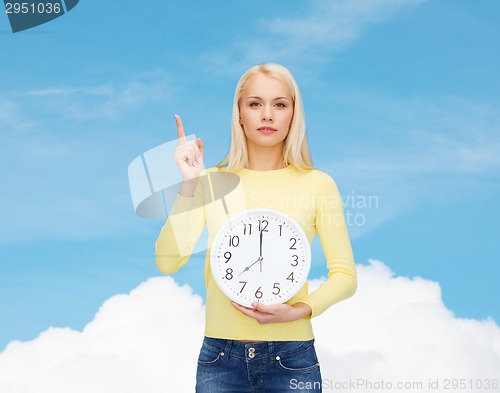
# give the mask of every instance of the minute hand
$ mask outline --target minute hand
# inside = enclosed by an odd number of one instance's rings
[[[263,254],[262,250],[263,238],[263,230],[261,230],[260,233],[260,272],[262,272],[262,266]]]
[[[263,236],[263,232],[261,229],[260,234],[260,257],[262,257],[262,252]]]

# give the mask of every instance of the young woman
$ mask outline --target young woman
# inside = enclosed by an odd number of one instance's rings
[[[315,350],[311,319],[319,315],[332,305],[352,295],[356,289],[356,271],[350,242],[345,222],[341,199],[335,183],[329,175],[313,168],[308,147],[301,95],[293,76],[285,67],[275,64],[264,64],[252,67],[242,76],[237,85],[234,99],[230,150],[225,160],[215,168],[202,171],[204,144],[199,138],[194,141],[186,141],[181,118],[176,115],[179,144],[173,156],[183,179],[176,201],[156,243],[156,259],[158,268],[167,275],[175,272],[185,264],[204,227],[208,228],[210,248],[216,234],[229,217],[246,209],[267,208],[279,211],[291,217],[301,226],[310,242],[318,233],[327,262],[328,278],[319,288],[309,294],[306,283],[295,296],[284,304],[268,305],[253,302],[252,307],[244,307],[228,299],[217,286],[210,270],[209,251],[205,261],[206,307],[205,335],[198,360],[196,391],[206,393],[321,391],[321,373]],[[239,177],[239,186],[223,201],[209,199],[209,183],[200,179],[210,172],[234,173]]]

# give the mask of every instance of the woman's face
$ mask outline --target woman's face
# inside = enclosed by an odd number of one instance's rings
[[[282,144],[288,133],[293,115],[293,99],[285,86],[279,79],[258,74],[248,79],[239,103],[240,113],[240,123],[244,130],[249,148],[256,147],[270,147]]]

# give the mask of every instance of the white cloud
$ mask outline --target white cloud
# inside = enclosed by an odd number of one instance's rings
[[[323,369],[325,377],[332,376],[339,380],[360,379],[372,381],[423,381],[439,378],[442,386],[444,379],[477,378],[490,379],[498,377],[498,370],[500,366],[500,327],[491,319],[483,321],[458,318],[443,304],[439,284],[422,278],[394,277],[390,269],[381,262],[372,260],[369,266],[359,266],[359,291],[353,298],[337,305],[315,326],[317,341],[329,345],[319,345],[320,356],[325,360]]]
[[[194,374],[196,369],[193,357],[201,344],[201,340],[191,339],[202,336],[204,308],[201,297],[192,294],[190,287],[180,287],[170,278],[152,278],[135,289],[128,295],[117,295],[105,302],[93,320],[80,332],[69,329],[52,328],[42,333],[34,341],[24,343],[12,342],[0,356],[0,391],[12,393],[29,392],[43,393],[72,392],[118,393],[137,392],[193,391]]]
[[[203,333],[204,309],[201,299],[186,286],[180,287],[169,277],[148,279],[128,295],[117,295],[105,302],[93,320],[80,332],[69,329],[51,328],[31,342],[12,342],[0,355],[0,391],[12,393],[71,393],[90,392],[123,393],[176,391],[180,393],[193,391],[197,357]],[[491,379],[496,378],[500,363],[500,327],[492,320],[481,321],[457,318],[443,305],[439,284],[420,278],[394,277],[388,267],[377,261],[370,261],[370,266],[359,266],[359,288],[355,297],[339,304],[314,320],[317,348],[322,368],[322,375],[327,384],[362,380],[369,383],[423,382],[424,392],[429,379],[440,379],[441,388],[432,392],[442,391],[446,378]],[[318,285],[319,281],[313,281],[311,287]],[[371,391],[360,386],[359,390]],[[467,393],[472,389],[459,390]]]

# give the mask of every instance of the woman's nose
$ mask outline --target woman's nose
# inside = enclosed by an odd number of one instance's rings
[[[272,111],[270,107],[265,106],[263,109],[262,118],[263,121],[272,121],[273,119]]]

